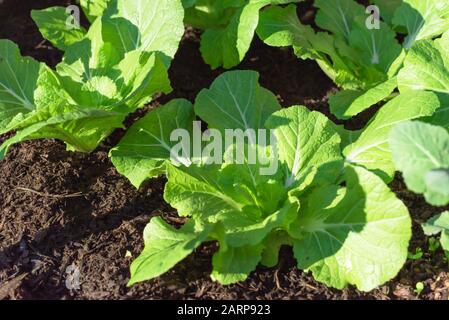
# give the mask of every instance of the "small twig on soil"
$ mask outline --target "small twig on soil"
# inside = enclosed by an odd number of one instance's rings
[[[35,48],[37,49],[44,48],[45,48],[44,43],[45,45],[46,40],[41,41]]]
[[[275,271],[274,276],[275,281],[277,289],[281,291],[285,292],[285,291],[282,287],[280,283],[278,275],[279,269]]]
[[[0,230],[3,229],[4,225],[6,221],[6,216],[3,216],[3,217],[0,223]]]
[[[318,291],[318,288],[315,287],[309,284],[304,282],[303,284],[310,289],[315,290],[313,291]]]
[[[18,187],[15,188],[18,190],[25,191],[42,196],[46,197],[57,198],[72,198],[79,197],[83,196],[82,192],[72,193],[74,194],[61,195],[57,195],[39,192],[28,188]]]

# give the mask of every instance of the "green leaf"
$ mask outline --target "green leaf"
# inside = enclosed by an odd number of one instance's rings
[[[403,0],[373,0],[372,2],[379,7],[381,17],[389,24],[391,24],[393,18],[396,11],[399,7],[402,4]]]
[[[67,50],[62,63],[57,66],[57,70],[65,89],[70,92],[78,104],[99,105],[107,105],[125,103],[129,105],[134,109],[141,106],[149,101],[149,97],[155,93],[161,91],[166,93],[171,90],[167,73],[167,57],[161,52],[150,53],[140,49],[127,52],[119,52],[113,43],[105,42],[99,36],[102,26],[101,21],[97,20],[89,30],[88,35],[84,40],[73,45]]]
[[[315,0],[315,6],[319,8],[316,18],[316,24],[321,28],[329,31],[337,36],[345,39],[349,39],[355,17],[365,15],[365,11],[364,7],[353,0]]]
[[[442,232],[440,239],[440,242],[442,247],[446,252],[449,251],[449,231],[445,230],[446,231]]]
[[[119,55],[110,43],[105,43],[98,35],[101,31],[101,24],[98,20],[89,30],[87,36],[83,40],[72,45],[65,51],[62,62],[57,65],[56,70],[59,75],[81,83],[89,80],[95,76],[99,77],[107,75],[112,72],[112,68],[118,64],[123,59],[124,55]]]
[[[355,131],[345,129],[344,125],[334,125],[334,130],[338,133],[341,138],[342,142],[341,143],[341,148],[343,151],[345,147],[355,142],[360,136],[363,130],[359,130]]]
[[[182,0],[183,7],[186,8],[184,9],[190,8],[196,4],[199,0]]]
[[[443,250],[449,251],[449,212],[446,211],[429,219],[427,222],[422,224],[423,232],[428,236],[437,235],[435,234],[441,233],[440,243],[441,243]]]
[[[144,51],[152,52],[156,51],[164,54],[169,57],[173,58],[178,48],[179,42],[184,32],[183,20],[184,16],[184,11],[180,0],[152,0],[154,1],[140,0],[129,1],[121,0],[110,0],[110,3],[102,19],[103,28],[102,33],[105,41],[112,43],[115,49],[124,52],[128,52],[138,49]]]
[[[171,158],[171,151],[174,145],[178,143],[177,141],[171,141],[170,137],[173,131],[177,129],[185,129],[191,134],[192,123],[195,119],[192,104],[186,100],[182,99],[176,99],[171,101],[167,104],[152,111],[143,118],[138,121],[128,130],[126,134],[117,146],[110,151],[112,161],[118,172],[127,177],[137,189],[144,181],[159,175],[165,173],[165,162]],[[190,158],[185,160],[190,162]]]
[[[392,181],[395,170],[389,145],[389,135],[394,126],[402,122],[431,115],[438,108],[440,104],[437,96],[430,92],[416,92],[410,91],[396,97],[381,108],[370,123],[365,128],[358,139],[344,149],[344,154],[348,162],[363,166],[369,170],[374,171],[386,181]]]
[[[261,255],[263,248],[263,246],[259,244],[254,246],[245,246],[236,248],[227,246],[223,243],[220,243],[220,248],[218,252],[213,255],[213,270],[211,274],[212,280],[217,281],[223,285],[228,285],[237,282],[246,280],[250,272],[254,271],[261,259]]]
[[[437,234],[443,231],[444,230],[449,231],[449,211],[446,211],[442,213],[431,218],[426,222],[422,224],[422,226],[424,233],[428,236],[432,236]]]
[[[126,54],[123,60],[119,62],[117,68],[120,72],[120,76],[115,79],[111,71],[111,77],[120,85],[119,89],[120,95],[124,99],[119,102],[124,103],[131,111],[141,107],[150,102],[155,94],[160,93],[169,94],[172,90],[166,64],[166,56],[158,52],[152,53],[142,52],[138,50]]]
[[[31,15],[43,37],[52,43],[56,47],[64,51],[69,46],[83,39],[87,31],[82,27],[74,28],[67,25],[67,20],[69,16],[65,7],[51,7],[43,10],[32,10]]]
[[[397,88],[397,78],[393,78],[388,80],[365,91],[357,90],[344,90],[339,92],[330,98],[329,101],[331,112],[339,119],[349,119],[381,101],[389,96]]]
[[[185,17],[184,21],[186,25],[205,30],[209,29],[224,28],[229,24],[234,15],[241,7],[245,5],[246,0],[227,0],[223,1],[217,0],[197,0],[191,1],[187,0],[182,2],[185,9]]]
[[[449,101],[449,50],[447,49],[449,45],[449,31],[440,39],[433,41],[426,40],[418,41],[412,48],[405,59],[403,69],[399,72],[398,79],[399,91],[404,92],[408,90],[425,90],[437,93],[441,101],[441,107],[436,111],[435,115],[425,120],[431,124],[440,125],[449,128],[449,108],[446,107]]]
[[[315,279],[329,286],[341,289],[348,284],[353,284],[361,291],[369,291],[391,279],[397,274],[405,262],[407,257],[408,244],[411,237],[411,221],[406,207],[382,181],[379,177],[362,168],[348,166],[346,170],[346,179],[347,187],[343,189],[331,204],[322,199],[327,197],[335,197],[335,190],[327,188],[322,191],[311,193],[297,222],[292,226],[294,233],[301,235],[294,242],[294,252],[299,268],[312,271]]]
[[[83,10],[87,17],[91,23],[98,17],[102,16],[108,5],[108,3],[112,0],[80,0],[80,3]]]
[[[227,69],[231,68],[239,64],[244,58],[249,49],[259,22],[259,11],[264,7],[270,4],[284,4],[292,2],[298,2],[302,0],[249,0],[236,9],[229,21],[224,20],[222,26],[217,26],[206,29],[201,38],[201,44],[200,48],[204,61],[214,69],[222,66]],[[225,12],[229,12],[221,9],[221,18],[226,17]]]
[[[270,235],[266,236],[268,237],[263,241],[264,249],[262,253],[261,264],[268,268],[274,267],[278,264],[280,248],[284,245],[292,246],[292,241],[288,234],[284,231],[273,231]]]
[[[8,40],[0,40],[0,134],[9,131],[7,128],[12,120],[16,117],[20,117],[29,113],[35,109],[34,100],[34,92],[36,89],[37,81],[43,65],[31,58],[21,56],[18,46]]]
[[[432,39],[446,32],[449,28],[449,0],[443,0],[435,1],[433,0],[403,0],[402,4],[396,11],[393,20],[393,24],[396,26],[406,27],[408,34],[404,42],[404,47],[410,49],[416,41],[424,39]]]
[[[278,211],[268,216],[264,220],[256,219],[253,221],[248,220],[241,216],[232,215],[223,217],[221,221],[226,228],[226,232],[223,238],[229,246],[238,247],[249,245],[252,246],[259,244],[274,230],[286,228],[298,214],[299,207],[297,201],[290,198]]]
[[[428,202],[436,204],[443,205],[449,203],[449,168],[445,169],[438,169],[432,170],[427,173],[425,177],[425,181],[428,192],[427,194]]]
[[[240,211],[243,209],[243,205],[239,203],[227,195],[223,187],[219,183],[219,169],[215,166],[200,166],[192,165],[188,168],[184,167],[177,168],[171,164],[167,164],[167,171],[168,181],[165,188],[164,198],[170,205],[178,210],[178,214],[182,216],[191,216],[212,222],[216,222],[220,216],[241,215]]]
[[[302,59],[312,58],[317,60],[324,64],[330,64],[327,57],[328,55],[334,60],[339,60],[338,55],[333,45],[332,37],[328,34],[323,32],[315,33],[312,27],[301,23],[297,15],[297,5],[290,5],[284,8],[275,6],[267,8],[261,12],[259,25],[257,29],[258,36],[268,45],[278,47],[282,47],[293,46],[296,55]]]
[[[434,205],[444,205],[449,204],[449,134],[445,129],[428,124],[419,122],[409,122],[398,125],[391,133],[390,142],[394,163],[397,169],[403,172],[403,175],[408,188],[413,192],[424,194],[427,201]]]
[[[213,83],[210,89],[205,89],[200,92],[195,101],[195,113],[203,120],[207,122],[210,128],[214,128],[219,130],[224,134],[226,129],[240,129],[244,130],[251,129],[255,130],[263,128],[266,120],[271,114],[281,108],[274,94],[267,90],[261,87],[258,83],[259,76],[257,72],[251,71],[230,71],[219,76]]]
[[[194,222],[190,221],[179,230],[176,230],[161,219],[161,218],[157,217],[151,220],[144,230],[144,235],[145,247],[141,254],[133,262],[131,266],[131,278],[128,283],[128,287],[136,283],[154,278],[166,272],[172,268],[196,249],[200,244],[206,240],[210,230],[206,228],[202,230],[195,230]]]
[[[424,40],[416,43],[409,52],[404,62],[404,66],[400,71],[398,75],[398,84],[401,92],[409,90],[426,90],[444,94],[449,94],[449,51],[447,46],[449,43],[449,32],[441,39],[436,41]]]
[[[284,8],[283,7],[273,6],[261,11],[259,24],[256,31],[260,39],[270,46],[279,47],[285,47],[292,46],[296,43],[301,41],[300,35],[307,31],[310,33],[314,33],[313,28],[302,25],[297,15],[296,10],[297,6],[292,4]],[[305,32],[296,32],[299,30],[303,31]]]
[[[349,36],[349,43],[350,47],[356,50],[356,58],[355,63],[362,64],[370,69],[372,67],[386,75],[394,61],[400,56],[402,49],[396,38],[396,34],[385,22],[380,22],[380,29],[369,29],[366,27],[365,16],[356,18]]]
[[[247,5],[243,7],[236,12],[228,25],[222,29],[209,29],[205,31],[201,38],[201,45],[200,49],[205,62],[215,69],[221,66],[228,69],[237,65],[242,61],[250,47],[256,29],[258,24],[259,16],[259,10],[270,1],[250,1]]]
[[[312,48],[312,45],[309,41],[315,33],[313,29],[310,26],[302,25],[297,15],[297,6],[292,4],[284,8],[283,7],[273,6],[262,11],[260,15],[260,22],[257,31],[258,36],[267,44],[271,46],[282,47],[292,46],[294,45],[308,48]]]
[[[305,187],[304,182],[316,175],[317,169],[326,164],[330,164],[329,168],[321,173],[317,178],[329,182],[333,182],[337,179],[342,167],[342,160],[340,147],[341,139],[334,129],[334,125],[321,113],[308,111],[304,106],[295,106],[275,113],[266,121],[266,127],[273,130],[276,137],[279,156],[280,160],[285,164],[285,168],[287,172],[284,183],[285,187],[291,189],[300,186]]]

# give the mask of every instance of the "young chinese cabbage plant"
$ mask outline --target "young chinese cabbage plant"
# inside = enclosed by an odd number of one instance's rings
[[[285,4],[295,2],[299,2],[304,0],[183,0],[186,11],[185,24],[205,30],[201,38],[201,44],[200,48],[204,61],[214,69],[222,66],[228,69],[237,65],[242,61],[250,47],[252,41],[259,21],[259,13],[262,8],[269,5]]]
[[[225,73],[217,78],[209,89],[201,91],[193,106],[186,100],[175,100],[151,112],[132,127],[116,148],[110,152],[118,171],[126,175],[137,188],[144,180],[165,172],[168,179],[163,198],[188,221],[178,230],[157,217],[152,219],[144,231],[145,248],[137,259],[132,263],[130,284],[154,278],[168,271],[204,242],[215,241],[220,245],[212,260],[212,279],[223,284],[229,284],[244,280],[260,264],[270,267],[277,265],[280,245],[292,245],[299,269],[311,271],[317,280],[335,288],[342,288],[349,284],[355,285],[361,290],[370,290],[394,277],[405,262],[411,233],[411,221],[406,207],[376,175],[361,167],[344,163],[341,148],[341,139],[334,124],[323,115],[300,106],[281,109],[274,95],[258,85],[258,73],[251,71],[235,71]],[[276,143],[268,144],[258,142],[255,146],[259,155],[264,154],[277,163],[276,170],[267,176],[261,173],[266,164],[258,156],[256,162],[250,162],[248,155],[241,164],[225,160],[222,164],[208,162],[214,152],[206,147],[199,159],[182,154],[172,162],[172,147],[182,141],[170,141],[171,132],[180,128],[192,133],[199,128],[192,127],[192,119],[201,118],[208,126],[208,131],[222,133],[210,136],[218,145],[227,129],[254,130],[263,136],[261,129],[272,130]],[[238,148],[237,140],[221,153],[221,159],[228,159],[228,154]],[[190,146],[193,142],[187,141],[183,145]],[[248,140],[246,152],[250,149]]]
[[[269,5],[273,5],[284,4],[304,1],[302,0],[181,0],[185,9],[185,24],[197,28],[204,30],[201,40],[201,44],[200,48],[204,61],[214,69],[221,67],[229,69],[239,64],[244,58],[251,45],[259,19],[259,13],[262,8]],[[100,15],[101,15],[110,0],[81,0],[80,3],[87,17],[91,20]]]
[[[150,101],[154,94],[160,92],[168,93],[171,89],[167,71],[183,33],[183,9],[180,0],[133,1],[111,0],[102,15],[97,17],[87,31],[83,29],[73,30],[66,25],[67,17],[65,8],[57,7],[32,12],[32,17],[36,22],[44,37],[64,52],[63,60],[54,71],[44,64],[20,55],[19,48],[9,40],[0,40],[0,134],[16,130],[15,135],[0,146],[0,158],[2,158],[10,145],[27,139],[48,138],[56,138],[65,141],[69,150],[90,152],[115,129],[121,127],[127,115]],[[142,12],[149,15],[153,20],[143,19]]]
[[[315,5],[318,9],[315,22],[324,32],[316,32],[309,26],[303,25],[298,19],[294,5],[283,8],[277,7],[269,8],[261,13],[260,23],[257,32],[260,38],[271,46],[292,46],[298,58],[316,60],[325,73],[343,90],[330,98],[331,111],[340,119],[348,119],[358,114],[369,107],[389,97],[397,86],[396,76],[402,65],[403,60],[407,52],[417,40],[436,38],[449,29],[449,1],[417,0],[391,1],[373,1],[380,6],[380,13],[384,21],[377,20],[378,28],[376,27],[374,17],[366,13],[365,7],[352,0],[316,0]],[[402,47],[398,42],[397,36],[399,32],[407,35]]]
[[[397,77],[400,94],[382,107],[376,114],[370,123],[363,130],[352,135],[352,141],[345,149],[347,161],[363,166],[377,173],[388,182],[393,179],[396,168],[402,171],[400,164],[394,163],[389,143],[388,143],[391,130],[400,123],[410,120],[419,120],[428,124],[409,124],[409,126],[426,128],[424,132],[428,135],[432,124],[440,127],[432,129],[441,133],[438,139],[448,136],[444,131],[449,129],[449,51],[449,31],[436,40],[418,40],[408,53],[404,61],[404,65]],[[409,187],[415,191],[424,194],[424,185]],[[399,156],[403,155],[405,160],[413,161],[409,153],[397,152]],[[416,174],[420,172],[419,168],[414,169],[411,162],[408,174]],[[424,146],[432,146],[427,144],[427,139],[431,139],[430,136],[423,139]],[[413,146],[412,140],[408,145]],[[415,133],[420,137],[420,133]]]

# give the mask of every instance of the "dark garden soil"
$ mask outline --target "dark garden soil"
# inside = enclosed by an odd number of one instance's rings
[[[443,253],[439,250],[429,253],[427,241],[418,224],[442,210],[427,206],[423,199],[408,192],[398,176],[392,186],[398,196],[405,201],[414,219],[414,234],[410,252],[422,247],[424,254],[420,260],[408,262],[395,279],[370,293],[361,293],[352,288],[341,291],[330,289],[314,281],[311,275],[297,270],[290,248],[283,248],[279,266],[272,269],[258,268],[245,283],[225,287],[210,281],[211,258],[216,245],[204,245],[169,272],[160,278],[127,288],[130,261],[142,250],[142,230],[151,217],[160,215],[173,224],[183,223],[163,200],[164,179],[152,180],[139,190],[135,190],[126,179],[118,174],[108,158],[108,150],[122,137],[123,131],[119,130],[93,154],[69,153],[61,142],[52,140],[25,142],[13,147],[4,161],[0,162],[0,299],[416,299],[415,284],[420,281],[426,286],[419,298],[448,300],[449,284],[448,264],[443,261]],[[301,104],[329,115],[326,97],[336,89],[314,62],[297,60],[291,51],[267,47],[256,39],[247,57],[239,68],[258,70],[262,85],[277,94],[282,106]],[[65,1],[7,1],[0,5],[0,38],[8,38],[18,43],[23,53],[54,66],[62,55],[41,37],[30,17],[30,9],[68,3]],[[176,97],[183,97],[193,101],[198,92],[209,85],[223,70],[212,71],[203,63],[198,49],[199,33],[193,30],[187,30],[170,72],[174,93],[159,97],[147,107],[129,118],[128,125],[146,111]],[[80,289],[66,289],[67,267],[80,269]],[[372,111],[347,124],[348,128],[361,128]],[[304,20],[314,15],[303,6],[299,11]]]

